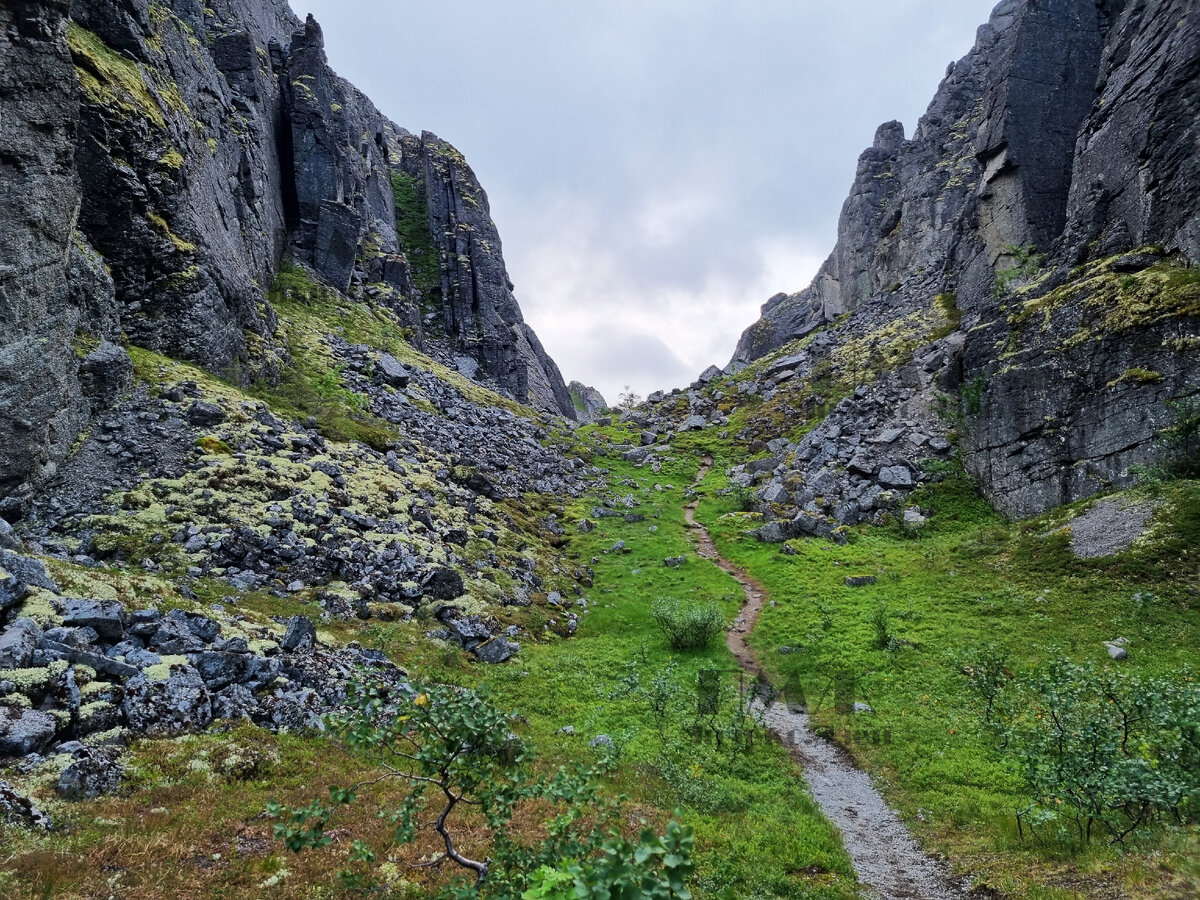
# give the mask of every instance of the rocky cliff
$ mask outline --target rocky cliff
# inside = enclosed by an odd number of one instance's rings
[[[145,0],[27,1],[0,9],[0,185],[0,240],[5,248],[0,293],[0,512],[19,516],[35,484],[50,477],[91,416],[128,386],[130,367],[122,342],[195,363],[235,383],[276,382],[291,360],[268,294],[284,258],[307,266],[329,285],[359,301],[388,307],[407,325],[413,344],[513,398],[573,419],[574,408],[562,377],[525,321],[512,292],[486,196],[458,151],[428,132],[417,137],[386,119],[367,98],[328,67],[319,25],[297,20],[282,0],[152,2]]]
[[[859,160],[855,181],[841,212],[838,243],[809,288],[772,297],[740,339],[732,364],[735,370],[819,330],[836,337],[833,347],[862,372],[940,369],[932,388],[958,395],[963,459],[993,503],[1020,516],[1131,481],[1130,466],[1156,461],[1156,436],[1171,422],[1165,401],[1193,396],[1200,390],[1200,274],[1200,124],[1196,86],[1200,81],[1200,16],[1189,0],[1007,0],[998,4],[967,57],[951,65],[925,115],[909,139],[898,121],[884,124]],[[884,363],[898,333],[940,310],[954,320],[909,336],[913,345]]]

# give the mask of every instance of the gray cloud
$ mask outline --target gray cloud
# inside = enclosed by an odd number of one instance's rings
[[[853,176],[857,157],[881,121],[899,117],[911,131],[950,62],[967,51],[993,0],[761,0],[737,5],[707,0],[611,0],[603,4],[563,3],[559,0],[458,0],[454,3],[376,0],[306,0],[295,9],[312,13],[323,23],[331,65],[369,94],[384,112],[406,128],[433,130],[462,150],[487,189],[521,307],[566,376],[594,384],[608,396],[628,382],[640,393],[689,380],[710,362],[726,362],[739,335],[771,292],[803,288],[834,242],[837,215]],[[670,352],[660,366],[643,366],[639,351],[617,348],[618,340],[645,349],[656,340]]]

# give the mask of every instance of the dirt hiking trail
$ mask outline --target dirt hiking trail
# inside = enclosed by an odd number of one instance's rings
[[[945,868],[922,851],[876,789],[867,774],[854,766],[843,749],[812,732],[806,712],[775,701],[764,710],[765,726],[782,742],[802,767],[812,795],[826,817],[839,828],[856,873],[866,895],[877,900],[949,900],[966,896],[969,891],[946,874]],[[736,579],[744,589],[746,601],[726,636],[726,643],[740,666],[760,680],[765,680],[763,669],[747,641],[769,596],[762,584],[719,554],[706,528],[695,521],[696,498],[685,507],[685,521],[696,533],[698,554],[711,560]],[[692,485],[698,484],[711,469],[712,459],[705,459]]]

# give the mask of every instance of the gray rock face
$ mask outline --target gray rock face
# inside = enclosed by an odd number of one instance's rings
[[[428,350],[460,353],[479,362],[480,378],[516,399],[573,418],[574,409],[562,377],[516,306],[485,196],[460,153],[430,134],[417,138],[385,119],[364,95],[329,69],[317,22],[300,23],[282,0],[164,5],[152,12],[144,0],[32,0],[0,10],[0,155],[0,241],[6,252],[0,282],[0,514],[19,518],[31,490],[50,477],[86,423],[128,388],[131,365],[119,339],[192,362],[225,376],[274,378],[286,356],[277,341],[277,319],[265,296],[286,251],[334,287],[391,308],[422,342],[422,304],[435,315]]]
[[[406,142],[407,155],[416,156],[419,147],[420,174],[427,199],[429,225],[442,265],[440,287],[442,304],[440,325],[457,352],[466,352],[480,363],[482,371],[512,397],[575,419],[575,407],[557,366],[547,355],[535,333],[523,320],[501,253],[500,237],[492,220],[486,194],[460,153],[433,133],[423,132],[417,145],[411,135]]]
[[[1155,432],[1165,424],[1164,400],[1200,390],[1199,348],[1178,336],[1195,332],[1196,306],[1178,291],[1163,289],[1179,266],[1200,264],[1200,126],[1194,114],[1194,85],[1200,77],[1200,25],[1186,0],[1150,3],[1038,3],[1017,0],[999,4],[968,55],[951,67],[910,139],[895,121],[879,127],[873,146],[863,153],[839,222],[839,241],[810,286],[796,294],[777,294],[762,307],[762,318],[743,333],[732,364],[744,365],[799,337],[826,328],[846,311],[861,311],[872,323],[929,310],[937,296],[953,297],[961,319],[952,352],[921,357],[925,372],[938,372],[943,391],[969,390],[962,433],[965,464],[994,503],[1009,514],[1026,515],[1130,480],[1129,466],[1155,460]],[[1141,296],[1122,306],[1122,293]]]
[[[78,109],[74,71],[67,45],[67,17],[71,3],[61,1],[5,5],[0,11],[0,106],[5,112],[0,124],[0,181],[0,245],[5,249],[0,267],[0,449],[0,513],[19,510],[23,484],[46,475],[46,469],[68,449],[86,418],[87,407],[78,383],[78,362],[70,344],[77,328],[86,321],[68,280],[73,224],[81,190],[73,162]]]

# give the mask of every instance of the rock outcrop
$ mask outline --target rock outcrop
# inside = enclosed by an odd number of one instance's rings
[[[598,390],[573,380],[567,387],[576,413],[576,420],[582,424],[588,424],[593,423],[609,409],[608,403]]]
[[[1200,392],[1197,330],[1200,319],[1200,161],[1194,151],[1200,138],[1194,86],[1200,78],[1200,20],[1187,0],[1056,2],[1004,0],[979,30],[974,50],[951,67],[910,140],[896,121],[883,125],[859,161],[855,182],[842,209],[837,246],[806,290],[773,296],[739,342],[732,364],[737,369],[849,314],[890,315],[896,322],[945,298],[953,299],[963,340],[938,384],[949,392],[969,386],[961,432],[965,463],[997,506],[1015,515],[1030,514],[1130,479],[1130,465],[1154,462],[1157,434],[1170,420],[1163,401]]]
[[[269,291],[283,259],[291,257],[352,298],[389,307],[409,325],[413,342],[441,359],[462,359],[471,376],[519,401],[572,418],[575,412],[562,377],[520,314],[484,193],[460,153],[432,135],[415,136],[386,119],[367,98],[329,68],[318,23],[298,21],[282,0],[160,4],[139,0],[29,0],[0,10],[0,185],[0,239],[8,252],[0,272],[0,491],[0,515],[18,517],[32,488],[51,474],[93,413],[112,403],[129,382],[120,341],[197,364],[234,382],[274,381],[290,360]]]

